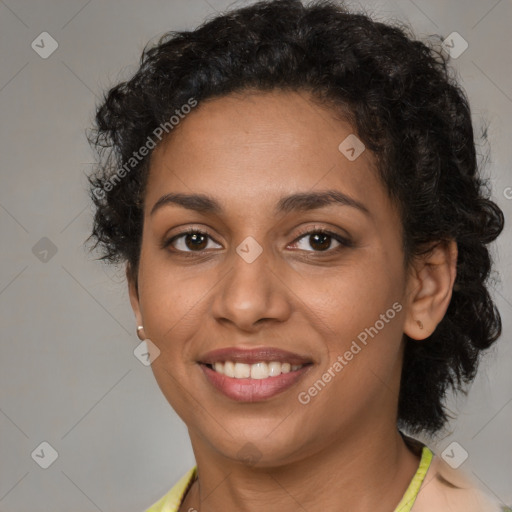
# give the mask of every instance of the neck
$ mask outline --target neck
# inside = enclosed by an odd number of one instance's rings
[[[295,512],[297,508],[307,510],[339,510],[341,503],[346,511],[359,512],[371,510],[375,512],[388,512],[394,509],[404,494],[419,464],[419,457],[408,448],[394,424],[375,433],[375,423],[369,424],[366,430],[359,428],[350,433],[346,433],[339,439],[325,443],[325,449],[285,465],[269,467],[250,466],[214,455],[208,451],[202,441],[190,433],[198,468],[198,480],[193,484],[179,511],[187,511],[191,508],[205,512],[216,512],[226,510],[243,510],[247,512],[260,512],[262,508],[269,512]]]

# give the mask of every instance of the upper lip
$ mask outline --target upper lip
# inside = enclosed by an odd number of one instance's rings
[[[227,361],[238,362],[248,364],[254,364],[260,362],[268,362],[275,361],[283,363],[288,363],[298,365],[308,364],[313,362],[311,358],[273,347],[264,347],[248,349],[246,348],[227,347],[211,351],[203,355],[199,358],[198,362],[205,364],[212,364],[216,362],[223,362]]]

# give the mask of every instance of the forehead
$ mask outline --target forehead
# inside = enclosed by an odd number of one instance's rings
[[[171,192],[192,193],[203,193],[216,196],[221,203],[231,206],[233,211],[247,212],[248,208],[270,204],[286,194],[322,189],[337,189],[353,197],[357,197],[378,205],[384,200],[385,192],[374,168],[374,161],[370,152],[365,150],[353,161],[338,147],[346,140],[353,141],[355,136],[352,126],[347,122],[335,117],[329,110],[318,105],[304,92],[274,91],[231,95],[202,103],[183,119],[168,139],[157,147],[152,156],[146,198],[146,214],[163,194]]]

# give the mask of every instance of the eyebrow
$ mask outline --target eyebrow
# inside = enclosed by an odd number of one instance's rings
[[[318,209],[333,204],[337,204],[352,207],[361,211],[367,215],[371,215],[367,207],[359,201],[337,190],[325,190],[325,191],[297,193],[280,198],[274,210],[274,215],[289,213],[295,211],[306,211]],[[223,211],[221,206],[214,198],[204,194],[195,194],[169,193],[159,198],[151,209],[150,216],[154,215],[156,211],[167,205],[177,205],[187,209],[202,213],[216,214],[220,215]]]

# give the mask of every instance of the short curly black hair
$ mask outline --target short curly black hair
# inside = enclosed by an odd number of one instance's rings
[[[406,265],[437,243],[454,239],[458,245],[457,275],[448,312],[429,338],[420,343],[405,337],[405,349],[399,400],[397,424],[413,433],[437,433],[450,417],[443,402],[449,389],[465,392],[466,386],[474,379],[480,356],[501,334],[501,317],[488,291],[492,261],[487,245],[503,231],[504,214],[490,198],[489,184],[481,175],[467,97],[454,77],[438,34],[423,42],[416,40],[408,26],[395,20],[393,24],[378,22],[365,13],[351,12],[340,3],[323,0],[304,5],[298,0],[263,1],[216,16],[193,31],[169,32],[143,51],[139,68],[132,78],[112,87],[97,110],[95,125],[88,138],[97,151],[97,165],[88,177],[91,197],[96,209],[91,237],[102,250],[102,259],[112,263],[124,262],[136,283],[142,235],[144,195],[151,152],[134,160],[134,156],[173,115],[179,115],[184,105],[247,90],[309,91],[319,103],[340,112],[378,161],[378,172],[387,191],[399,208],[403,226],[404,261]]]

